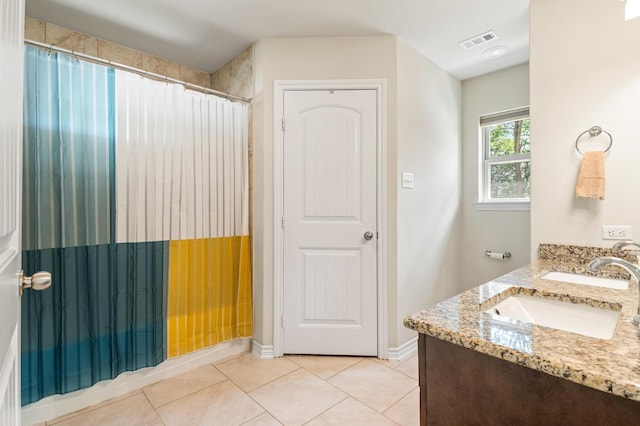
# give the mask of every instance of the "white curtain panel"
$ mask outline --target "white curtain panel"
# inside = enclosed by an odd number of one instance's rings
[[[189,90],[179,85],[151,80],[123,71],[116,73],[116,242],[143,242],[248,235],[248,105]]]

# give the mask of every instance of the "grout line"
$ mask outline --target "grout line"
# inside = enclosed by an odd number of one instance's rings
[[[302,368],[297,363],[293,363],[296,367],[295,369],[281,375],[275,378],[256,387],[249,390],[245,390],[237,383],[231,378],[222,371],[218,369],[218,371],[228,379],[232,383],[236,386],[243,392],[247,394],[256,390],[279,379],[288,375]],[[253,354],[249,353],[237,358],[248,356],[253,356]],[[278,358],[273,358],[272,361]],[[284,356],[282,359],[286,359]],[[264,361],[269,361],[268,359]],[[224,362],[220,364],[224,364]]]
[[[285,424],[280,421],[280,420],[275,414],[271,412],[265,407],[261,404],[251,395],[247,392],[243,391],[247,397],[248,397],[256,404],[264,410],[263,413],[259,414],[258,416],[254,417],[254,419],[260,416],[265,413],[269,414],[269,415],[282,425]],[[246,422],[243,423],[246,423],[252,419],[251,419]]]
[[[47,420],[44,422],[46,426],[54,426],[78,417],[95,411],[112,405],[119,402],[124,401],[136,396],[138,393],[142,393],[142,389],[137,389],[121,395],[116,396],[108,400],[99,402],[95,404],[82,408],[73,412],[67,413],[52,419]]]
[[[346,396],[340,400],[323,411],[317,415],[308,420],[303,424],[307,424],[315,419],[344,401],[352,396],[328,382],[328,381],[319,377],[312,372],[301,366],[296,363],[298,366],[298,368],[292,371],[281,376],[277,379],[273,380],[268,383],[273,383],[274,381],[292,374],[298,371],[302,370],[319,379],[336,390],[337,390]],[[283,424],[277,416],[259,403],[249,392],[244,392],[248,396],[268,413],[272,417],[281,424]],[[254,389],[250,392],[252,392],[268,384],[266,383]]]
[[[272,383],[280,379],[290,375],[300,370],[304,370],[305,369],[299,366],[297,368],[291,371],[271,380],[260,385],[254,388],[249,391],[244,391],[241,387],[240,389],[244,392],[248,394],[263,387]]]
[[[150,406],[156,415],[159,420],[160,420],[162,424],[166,426],[166,424],[164,421],[164,420],[157,410],[156,408],[151,402],[145,392],[140,388],[142,394],[147,401]]]
[[[183,400],[195,394],[210,388],[228,381],[232,383],[227,377],[226,379],[219,382],[210,384],[202,388],[193,391],[187,394],[181,396],[173,400],[172,400],[153,408],[161,408],[178,401]],[[151,404],[152,406],[153,407],[153,404]]]
[[[353,359],[358,359],[354,363],[342,368],[338,371],[325,378],[314,372],[306,369],[304,366],[294,361],[294,357],[303,357],[301,356],[284,356],[288,359],[298,365],[309,372],[322,380],[327,381],[337,375],[356,365],[362,361],[363,361],[369,358],[365,357],[353,357]],[[348,357],[340,357],[343,358],[350,358]],[[308,355],[311,357],[312,355]]]
[[[340,391],[345,394],[345,398],[342,399],[329,407],[314,417],[310,419],[304,423],[305,425],[311,422],[337,406],[348,399],[353,397],[347,393],[343,391]]]
[[[252,418],[245,421],[238,426],[242,426],[245,425],[250,422],[251,422],[265,414],[267,414],[275,420],[278,424],[283,425],[276,417],[267,410],[266,410],[259,404],[258,404],[264,411],[261,413],[257,415]]]

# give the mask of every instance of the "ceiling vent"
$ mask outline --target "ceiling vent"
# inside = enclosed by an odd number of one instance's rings
[[[498,36],[492,31],[487,31],[487,32],[480,34],[458,43],[459,46],[466,50],[470,49],[493,40],[498,39]]]

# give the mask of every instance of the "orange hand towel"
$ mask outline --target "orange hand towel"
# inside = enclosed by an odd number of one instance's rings
[[[605,190],[604,151],[588,151],[584,153],[577,180],[576,189],[576,197],[597,198],[604,200]]]

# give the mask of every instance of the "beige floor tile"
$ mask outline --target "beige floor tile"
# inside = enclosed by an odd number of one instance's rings
[[[138,393],[128,398],[89,411],[85,411],[81,414],[58,423],[49,423],[58,426],[83,426],[90,425],[94,426],[129,425],[164,425],[146,398],[142,393]]]
[[[390,368],[394,368],[398,366],[403,362],[399,360],[391,360],[385,359],[373,358],[371,359],[380,364]]]
[[[281,426],[283,425],[267,412],[266,412],[259,416],[252,419],[242,424],[242,426]]]
[[[394,368],[396,372],[397,371],[401,372],[406,375],[418,381],[418,356],[414,356],[404,361],[400,364]]]
[[[294,356],[266,360],[247,354],[212,365],[207,365],[147,387],[48,422],[47,425],[128,425],[151,424],[180,425],[221,425],[268,426],[308,424],[315,425],[331,424],[340,425],[383,425],[388,424],[417,425],[419,421],[419,391],[417,385],[417,358],[393,363],[372,358],[352,357]]]
[[[383,413],[385,416],[404,426],[418,426],[420,423],[419,396],[419,387],[417,387],[407,395]]]
[[[212,365],[205,365],[200,367],[168,379],[166,379],[142,389],[145,394],[151,403],[156,408],[210,386],[221,382],[228,379]]]
[[[195,426],[200,425],[217,425],[230,426],[239,425],[261,414],[264,410],[230,381],[226,380],[156,409],[166,426],[181,425]]]
[[[135,390],[118,396],[87,407],[65,415],[56,418],[52,420],[47,421],[47,424],[50,425],[57,424],[69,419],[97,409],[129,398],[142,393],[140,389]]]
[[[361,426],[386,425],[392,426],[397,424],[377,412],[371,408],[354,399],[349,397],[306,424],[308,426],[337,425]]]
[[[403,374],[372,360],[367,359],[339,373],[327,381],[362,402],[381,413],[398,401],[410,391],[417,386],[417,381],[408,377]]]
[[[300,425],[312,419],[347,397],[347,395],[306,370],[300,369],[275,381],[265,385],[249,393],[250,396],[275,417],[279,421],[286,425]]]
[[[345,357],[323,356],[294,355],[285,357],[288,359],[325,380],[364,359],[360,357]]]
[[[260,359],[251,354],[246,355],[220,364],[216,364],[216,368],[220,371],[243,390],[249,392],[263,385],[292,372],[300,367],[286,358],[264,359]]]

